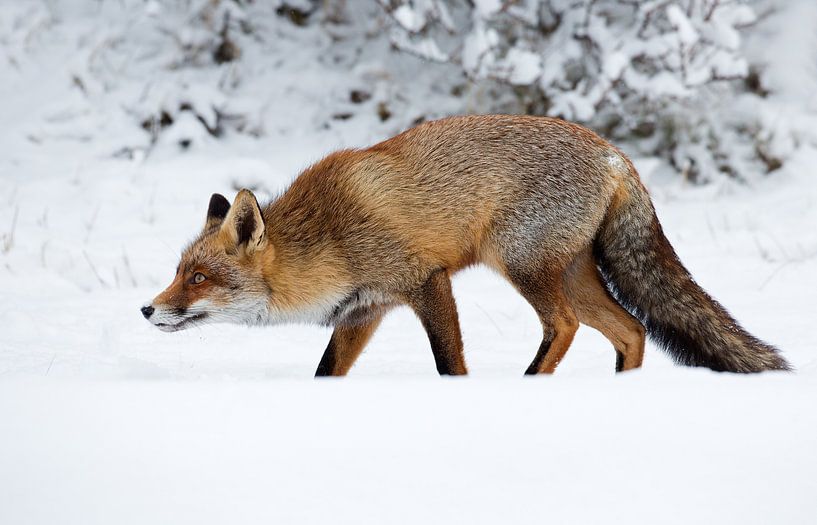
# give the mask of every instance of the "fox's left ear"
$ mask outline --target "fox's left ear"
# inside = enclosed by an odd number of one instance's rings
[[[204,228],[205,232],[216,226],[220,225],[227,215],[230,208],[230,203],[223,195],[216,193],[211,196],[207,212],[206,222]]]
[[[252,192],[243,188],[238,194],[226,215],[221,226],[221,232],[227,237],[227,242],[237,249],[245,247],[247,254],[265,247],[266,243],[265,226],[260,207],[256,198]]]

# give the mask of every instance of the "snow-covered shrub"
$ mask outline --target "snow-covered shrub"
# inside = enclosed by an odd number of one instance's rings
[[[660,154],[691,179],[706,180],[721,172],[740,177],[763,168],[771,169],[777,165],[762,156],[762,132],[745,114],[735,119],[726,102],[740,95],[758,98],[744,87],[751,70],[741,47],[741,30],[755,23],[759,17],[748,2],[736,0],[379,0],[392,19],[390,39],[395,47],[431,60],[457,63],[473,80],[492,82],[515,94],[519,106],[493,108],[551,115],[587,124],[614,140],[631,140],[645,154]]]
[[[265,3],[236,0],[144,1],[125,0],[113,4],[99,3],[97,17],[116,21],[102,31],[99,24],[89,24],[87,41],[80,42],[80,58],[73,66],[75,79],[85,90],[108,100],[94,104],[114,106],[128,114],[133,122],[147,132],[147,145],[126,145],[121,153],[128,155],[132,149],[172,143],[184,150],[209,137],[219,137],[229,131],[259,136],[262,132],[258,119],[257,102],[240,91],[246,71],[242,66],[245,49],[258,49],[258,26],[272,22],[303,24],[315,9],[315,3],[310,0],[281,0]],[[89,2],[83,9],[93,10]]]
[[[219,0],[176,4],[152,0],[146,3],[146,17],[142,18],[133,26],[126,28],[123,37],[129,38],[138,30],[141,37],[131,39],[139,48],[140,72],[150,67],[167,71],[165,75],[148,75],[142,82],[142,91],[136,100],[125,101],[126,107],[150,135],[153,143],[166,130],[184,150],[205,134],[216,136],[222,134],[231,124],[225,91],[232,79],[229,63],[241,58],[241,48],[237,41],[248,29],[245,13],[238,2]],[[220,78],[214,78],[204,71],[218,65],[224,65]],[[122,50],[112,46],[105,49],[114,57],[122,57]],[[121,81],[121,72],[112,72],[120,78],[111,80]],[[197,70],[206,73],[197,75]],[[109,71],[100,71],[101,76]]]

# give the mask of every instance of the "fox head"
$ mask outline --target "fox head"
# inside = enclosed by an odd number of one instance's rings
[[[271,256],[263,215],[254,194],[246,189],[239,192],[232,205],[220,193],[211,196],[203,231],[183,252],[174,279],[167,288],[140,310],[145,318],[159,329],[170,332],[184,329],[204,323],[227,322],[246,324],[263,324],[269,315],[269,290],[263,276],[263,260]]]

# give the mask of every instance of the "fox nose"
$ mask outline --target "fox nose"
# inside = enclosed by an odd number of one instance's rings
[[[150,318],[154,311],[154,308],[150,305],[146,305],[148,306],[144,306],[140,309],[143,315],[146,319]]]

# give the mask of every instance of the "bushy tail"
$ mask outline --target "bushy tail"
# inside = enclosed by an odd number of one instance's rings
[[[628,177],[622,182],[623,187],[609,209],[595,241],[595,255],[604,276],[618,300],[643,322],[649,335],[661,345],[678,363],[689,366],[703,366],[718,371],[741,372],[745,373],[769,370],[789,370],[789,365],[779,354],[777,349],[759,340],[744,330],[722,306],[697,285],[687,270],[681,263],[661,228],[648,195],[636,176]]]

